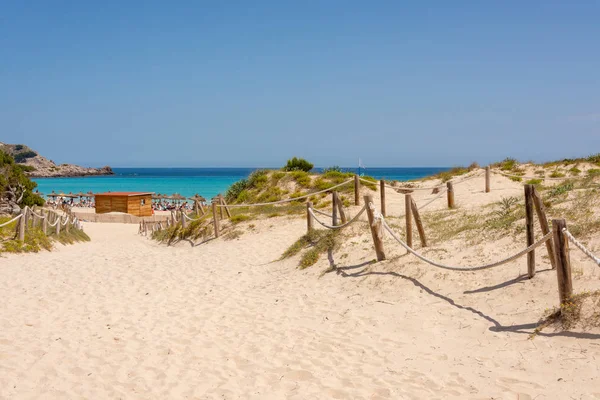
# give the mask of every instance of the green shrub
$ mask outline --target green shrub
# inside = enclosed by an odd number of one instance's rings
[[[230,220],[233,224],[237,224],[251,219],[253,218],[248,215],[244,214],[240,214],[236,215],[233,215],[230,219]]]
[[[16,164],[14,159],[7,153],[1,150],[0,151],[0,172],[0,193],[4,194],[9,186],[14,187],[24,187],[24,194],[19,206],[26,206],[43,205],[44,201],[42,198],[34,194],[33,191],[37,186],[37,184],[29,179],[25,174],[22,167]]]
[[[242,192],[249,186],[248,181],[249,180],[243,179],[232,184],[227,190],[225,196],[227,202],[232,203],[236,201],[240,201],[239,197]]]
[[[588,176],[593,177],[600,176],[600,169],[589,169],[587,172]]]
[[[328,173],[333,172],[343,173],[343,172],[342,168],[336,165],[334,166],[333,166],[323,169],[323,174],[327,175],[326,174]]]
[[[514,177],[509,177],[510,180],[517,182],[522,182],[522,178],[520,177],[516,177],[512,176]]]
[[[309,172],[314,166],[314,165],[306,160],[301,158],[293,157],[293,158],[288,160],[286,166],[282,169],[285,171],[300,171]]]
[[[308,173],[304,171],[296,170],[291,173],[291,175],[295,182],[304,187],[310,187],[311,185],[311,179]]]
[[[542,179],[531,179],[526,182],[527,184],[536,185],[540,185],[543,181]]]
[[[598,154],[591,155],[586,158],[586,161],[600,166],[600,153],[596,153]]]
[[[278,201],[282,199],[283,192],[282,189],[276,186],[271,186],[257,197],[258,202],[273,202]]]
[[[552,197],[556,197],[564,194],[574,189],[574,184],[571,182],[567,182],[552,188],[549,192],[549,196]]]
[[[25,162],[28,159],[37,156],[37,153],[33,151],[29,150],[14,154],[14,159],[16,163],[21,163]]]
[[[569,170],[569,172],[573,175],[579,175],[581,172],[581,170],[576,167],[574,167]]]
[[[516,159],[512,158],[505,158],[499,165],[500,169],[504,171],[510,171],[514,169],[518,166],[518,162]]]
[[[252,172],[247,179],[248,183],[248,188],[262,189],[266,185],[268,181],[268,177],[269,171],[264,169],[262,170],[257,170]]]
[[[550,175],[551,178],[561,178],[565,177],[565,174],[557,170],[554,170]]]

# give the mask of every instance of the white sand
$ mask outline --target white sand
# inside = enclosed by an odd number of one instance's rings
[[[93,241],[37,254],[11,255],[0,259],[0,399],[76,398],[179,399],[319,399],[323,398],[376,399],[474,398],[535,399],[600,398],[600,332],[543,333],[532,340],[528,339],[544,309],[558,304],[556,276],[538,250],[539,272],[533,280],[518,278],[527,271],[524,258],[497,269],[473,273],[461,273],[436,270],[405,254],[386,239],[389,261],[368,266],[374,256],[368,230],[333,255],[340,270],[318,277],[329,266],[326,258],[305,271],[296,270],[297,258],[271,263],[305,231],[305,220],[281,218],[241,225],[246,233],[234,241],[215,240],[192,248],[187,242],[170,248],[137,235],[137,225],[86,223],[85,228]],[[507,251],[524,247],[508,238],[500,243],[472,248],[463,243],[450,243],[427,254],[451,262],[472,263],[504,257]],[[481,180],[457,192],[457,203],[465,208],[523,193],[519,184],[494,177],[496,188],[492,194],[483,194]],[[600,286],[600,270],[573,253],[574,266],[584,272],[573,281],[577,290]],[[403,213],[402,194],[389,194],[389,213]],[[444,207],[444,198],[433,207]]]

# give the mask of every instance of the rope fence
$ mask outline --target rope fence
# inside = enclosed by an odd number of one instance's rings
[[[595,256],[595,255],[580,242],[565,228],[562,232],[566,235],[570,242],[571,242],[578,248],[593,261],[599,266],[600,266],[600,257]]]
[[[68,233],[70,225],[82,230],[82,228],[78,218],[72,215],[67,214],[62,216],[53,211],[48,211],[48,215],[44,215],[44,210],[39,214],[29,207],[27,205],[22,209],[20,214],[8,221],[0,225],[0,228],[8,225],[14,222],[19,221],[16,225],[16,239],[21,241],[25,240],[28,229],[41,225],[41,229],[44,235],[48,235],[48,227],[54,228],[54,232],[58,235],[62,226]],[[51,216],[54,221],[50,222]]]

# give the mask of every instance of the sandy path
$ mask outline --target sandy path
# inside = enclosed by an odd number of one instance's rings
[[[330,273],[318,280],[323,264],[302,272],[295,269],[295,260],[268,264],[303,232],[305,221],[298,220],[264,226],[260,233],[247,233],[234,242],[218,240],[193,248],[186,244],[170,249],[136,235],[137,225],[85,224],[92,241],[34,255],[10,256],[0,259],[0,290],[3,302],[0,313],[0,399],[75,398],[117,398],[140,399],[188,398],[209,399],[301,399],[334,398],[370,399],[477,398],[600,398],[598,362],[600,355],[598,336],[541,336],[531,341],[526,333],[497,330],[498,318],[506,326],[530,321],[543,305],[536,305],[532,312],[522,296],[554,280],[545,273],[524,292],[524,285],[510,285],[506,291],[484,291],[468,297],[467,290],[500,283],[515,277],[515,269],[467,283],[458,279],[446,281],[432,274],[421,274],[412,266],[385,266],[367,271],[361,264],[345,264],[338,274]]]

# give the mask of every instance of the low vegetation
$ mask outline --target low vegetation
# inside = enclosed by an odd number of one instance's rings
[[[569,300],[557,307],[546,311],[544,316],[540,321],[535,331],[534,335],[549,327],[559,330],[569,330],[575,328],[580,328],[584,330],[591,328],[596,328],[600,327],[600,289],[592,292],[588,291],[573,295]]]
[[[313,265],[319,260],[320,256],[328,251],[334,251],[340,246],[342,237],[340,231],[336,230],[315,230],[313,229],[301,237],[284,252],[280,259],[283,259],[291,257],[301,253],[298,266],[301,270]]]
[[[77,242],[85,242],[90,240],[89,236],[83,231],[71,225],[68,233],[64,230],[57,235],[51,230],[49,235],[45,235],[40,227],[28,227],[25,234],[25,238],[23,241],[16,239],[16,229],[18,221],[11,223],[4,227],[0,228],[0,253],[19,253],[38,252],[41,250],[51,250],[55,242],[63,244],[71,244]],[[12,217],[0,217],[0,224],[4,223],[12,219]]]

